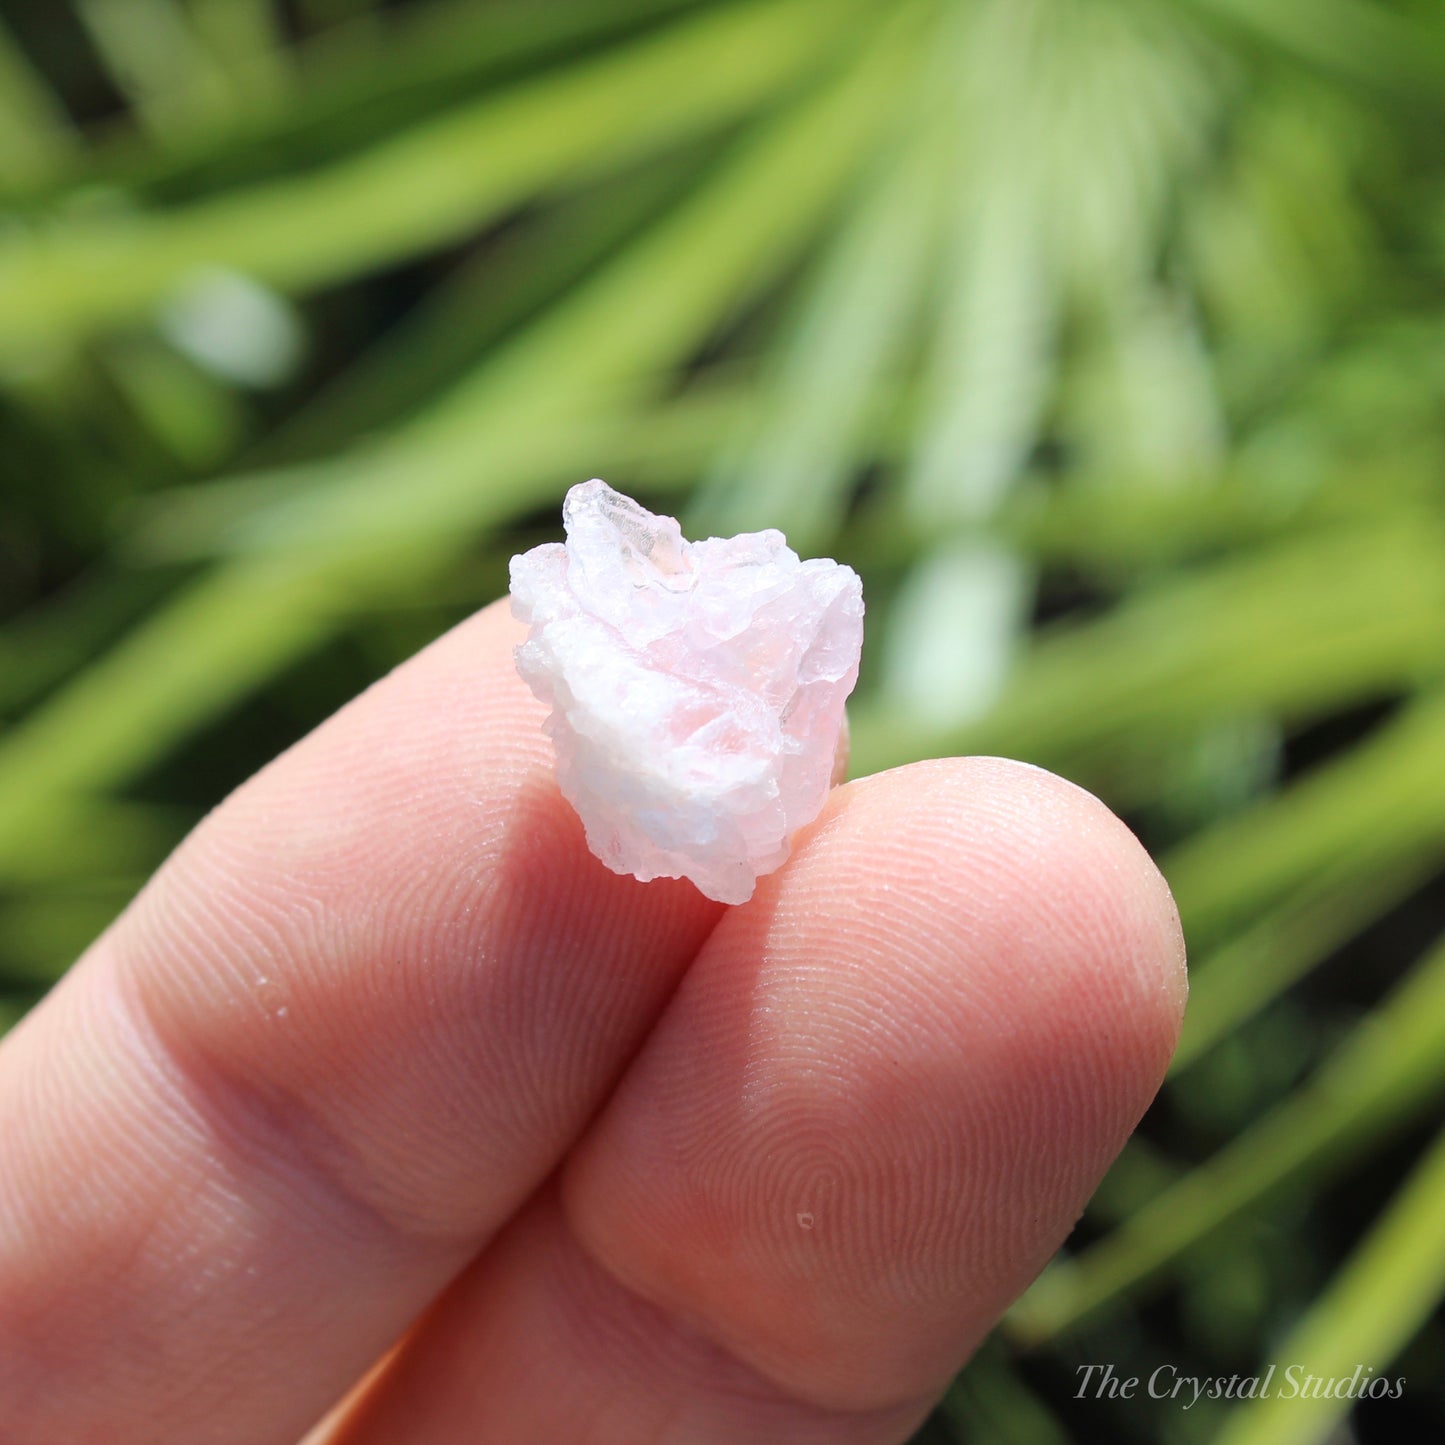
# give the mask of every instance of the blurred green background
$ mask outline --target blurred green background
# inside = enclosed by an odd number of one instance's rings
[[[507,556],[556,532],[564,488],[594,474],[707,532],[780,525],[800,551],[842,557],[864,574],[870,629],[853,729],[858,772],[945,751],[993,751],[1040,761],[1097,791],[1138,828],[1174,884],[1192,947],[1194,990],[1184,1043],[1167,1086],[1068,1246],[958,1382],[919,1440],[1289,1443],[1445,1439],[1445,631],[1445,15],[1427,0],[473,0],[2,0],[0,38],[0,1020],[17,1018],[119,909],[192,822],[252,770],[438,631],[504,591]],[[1260,1373],[1272,1360],[1348,1377],[1357,1364],[1409,1382],[1399,1402],[1078,1401],[1078,1365],[1105,1360],[1121,1375]]]

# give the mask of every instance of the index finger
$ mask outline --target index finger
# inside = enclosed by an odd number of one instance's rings
[[[540,708],[516,675],[510,651],[522,631],[497,603],[407,663],[254,778],[197,829],[114,927],[0,1049],[0,1391],[13,1441],[144,1440],[198,1434],[211,1441],[293,1441],[389,1344],[547,1175],[608,1092],[721,911],[687,884],[616,877],[587,852],[579,822],[557,793]]]

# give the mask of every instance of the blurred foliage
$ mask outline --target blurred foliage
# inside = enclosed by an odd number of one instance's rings
[[[424,0],[5,0],[0,5],[0,926],[0,1029],[25,1011],[209,804],[376,675],[504,588],[508,553],[552,532],[563,488],[595,473],[710,530],[781,525],[802,550],[843,556],[865,573],[871,625],[853,735],[861,772],[944,751],[991,750],[1037,760],[1102,793],[1158,852],[1179,898],[1195,960],[1191,1016],[1171,1080],[1070,1243],[948,1395],[927,1439],[1291,1442],[1445,1437],[1445,1145],[1430,1142],[1445,1084],[1445,13],[1421,0]],[[1107,1359],[1121,1375],[1259,1373],[1270,1361],[1408,1377],[1401,1401],[1079,1401],[1077,1367]]]

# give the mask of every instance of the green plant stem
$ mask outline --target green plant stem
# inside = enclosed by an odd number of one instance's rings
[[[1391,1362],[1428,1318],[1445,1293],[1445,1135],[1443,1131],[1329,1286],[1276,1351],[1273,1364],[1278,1386],[1268,1398],[1257,1398],[1236,1409],[1214,1445],[1315,1445],[1331,1438],[1333,1429],[1352,1407],[1352,1399],[1315,1395],[1306,1389],[1295,1395],[1289,1390],[1290,1370],[1325,1380],[1349,1380],[1358,1367],[1386,1376]],[[1405,1390],[1425,1382],[1405,1381]]]
[[[1388,1000],[1357,1026],[1311,1081],[1263,1117],[1212,1158],[1151,1199],[1107,1237],[1078,1256],[1052,1265],[1008,1315],[1008,1328],[1020,1341],[1033,1344],[1061,1333],[1115,1299],[1137,1295],[1166,1268],[1238,1216],[1297,1178],[1323,1179],[1385,1140],[1389,1133],[1430,1106],[1445,1090],[1445,946],[1437,946]]]
[[[126,778],[336,630],[371,597],[433,577],[479,534],[552,494],[564,456],[573,475],[596,437],[636,423],[635,411],[618,403],[686,354],[731,306],[785,263],[816,227],[867,150],[917,32],[899,23],[848,70],[778,125],[752,139],[710,185],[550,317],[540,321],[427,417],[401,432],[369,459],[333,464],[330,484],[310,490],[294,509],[281,503],[244,530],[245,553],[204,576],[0,741],[0,873],[24,854],[30,833],[54,810]]]
[[[874,704],[853,714],[853,749],[859,770],[872,771],[940,753],[1004,752],[1073,774],[1086,773],[1127,749],[1188,734],[1204,718],[1242,710],[1271,712],[1288,721],[1402,688],[1440,668],[1445,649],[1445,572],[1437,564],[1445,544],[1445,528],[1425,522],[1402,524],[1385,518],[1373,525],[1323,527],[1277,547],[1194,568],[1135,595],[1098,621],[1067,625],[1041,637],[1021,662],[997,706],[978,723],[959,729],[933,729]]]
[[[1358,877],[1397,865],[1410,873],[1412,856],[1423,864],[1437,855],[1445,839],[1445,692],[1421,696],[1349,752],[1300,779],[1287,790],[1185,841],[1164,857],[1163,864],[1191,936],[1197,941],[1218,939],[1276,899],[1316,879],[1326,880],[1348,870]]]
[[[74,151],[75,138],[64,113],[4,25],[0,23],[0,186],[7,188],[32,185],[54,174]]]
[[[1323,861],[1321,868],[1285,901],[1190,968],[1190,998],[1181,1039],[1170,1066],[1175,1076],[1284,992],[1337,948],[1428,880],[1445,862],[1444,841],[1418,840],[1410,830],[1399,837],[1386,826],[1375,836],[1388,846],[1387,857],[1373,863],[1350,856]]]
[[[375,9],[287,49],[285,89],[267,81],[277,61],[261,61],[260,95],[246,108],[169,137],[163,150],[130,133],[101,138],[39,194],[51,199],[83,185],[119,187],[143,198],[189,196],[326,164],[473,99],[476,95],[582,53],[616,43],[697,4],[699,0],[552,0],[544,7],[522,0],[476,6],[472,0],[432,0],[381,15]],[[235,65],[235,83],[250,87],[255,59]]]
[[[818,37],[856,31],[824,22],[820,0],[751,1],[675,25],[619,51],[467,107],[315,174],[258,186],[172,211],[69,223],[0,247],[0,358],[23,359],[31,348],[137,320],[200,266],[231,267],[290,293],[341,280],[455,239],[523,201],[744,116],[829,60],[839,41],[819,45]]]

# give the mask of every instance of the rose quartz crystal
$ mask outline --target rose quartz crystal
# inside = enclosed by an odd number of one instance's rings
[[[520,674],[551,711],[545,727],[556,743],[559,785],[582,819],[590,848],[610,869],[642,878],[687,877],[709,898],[736,904],[751,897],[758,877],[783,864],[793,832],[817,816],[829,788],[847,697],[857,681],[863,614],[860,578],[849,568],[827,559],[800,561],[777,530],[687,542],[674,519],[656,516],[596,479],[571,488],[562,509],[568,542],[541,545],[511,561],[512,608],[531,632],[515,653]]]

